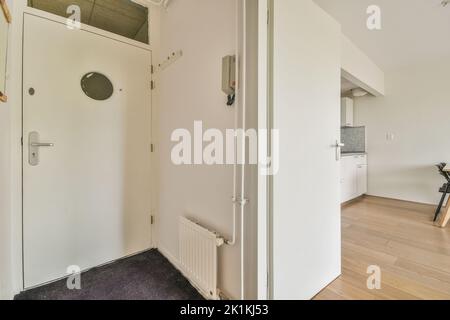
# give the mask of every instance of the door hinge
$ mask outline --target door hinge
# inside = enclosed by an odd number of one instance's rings
[[[156,88],[155,81],[152,80],[150,84],[151,90],[154,90]]]
[[[154,149],[154,144],[151,144],[150,149],[151,147],[151,151],[153,154],[155,147]]]
[[[240,196],[236,196],[238,197],[233,197],[232,200],[233,203],[236,203],[242,206],[244,206],[248,204],[250,200],[247,198]]]
[[[21,137],[21,146],[23,146],[23,137]]]
[[[267,25],[270,25],[270,11],[268,8],[267,13]]]
[[[155,220],[153,215],[151,215],[151,225],[154,225]]]
[[[154,74],[154,67],[155,66],[151,65],[151,74]]]

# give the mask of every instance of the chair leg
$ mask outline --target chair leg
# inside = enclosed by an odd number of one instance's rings
[[[436,222],[441,210],[446,197],[447,193],[444,192],[441,199],[436,211],[435,216],[433,221]]]

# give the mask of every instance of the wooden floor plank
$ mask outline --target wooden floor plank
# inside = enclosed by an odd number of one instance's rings
[[[344,207],[342,211],[342,276],[335,281],[322,291],[315,299],[322,300],[374,300],[378,299],[395,300],[443,299],[450,300],[450,228],[437,228],[432,222],[434,206],[373,197],[365,197]],[[367,268],[372,265],[380,266],[381,272],[381,290],[371,290],[367,288]]]

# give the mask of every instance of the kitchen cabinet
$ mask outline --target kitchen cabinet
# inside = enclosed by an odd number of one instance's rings
[[[341,126],[344,127],[350,127],[354,126],[354,103],[353,99],[347,98],[342,98],[341,101]]]
[[[362,164],[358,165],[356,170],[357,172],[357,197],[366,194],[368,190],[367,183],[367,179],[368,169],[367,165],[360,165]]]
[[[356,163],[356,159],[352,156],[348,156],[341,158],[341,202],[345,202],[349,201],[354,198],[357,193],[357,186]]]
[[[351,155],[347,156],[343,156],[341,160],[341,202],[343,203],[354,199],[367,193],[367,176],[368,170],[367,155]]]

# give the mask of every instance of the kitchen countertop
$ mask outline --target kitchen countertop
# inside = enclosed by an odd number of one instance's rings
[[[356,156],[360,156],[367,155],[367,153],[365,152],[355,152],[353,153],[341,153],[342,158],[343,157]]]

